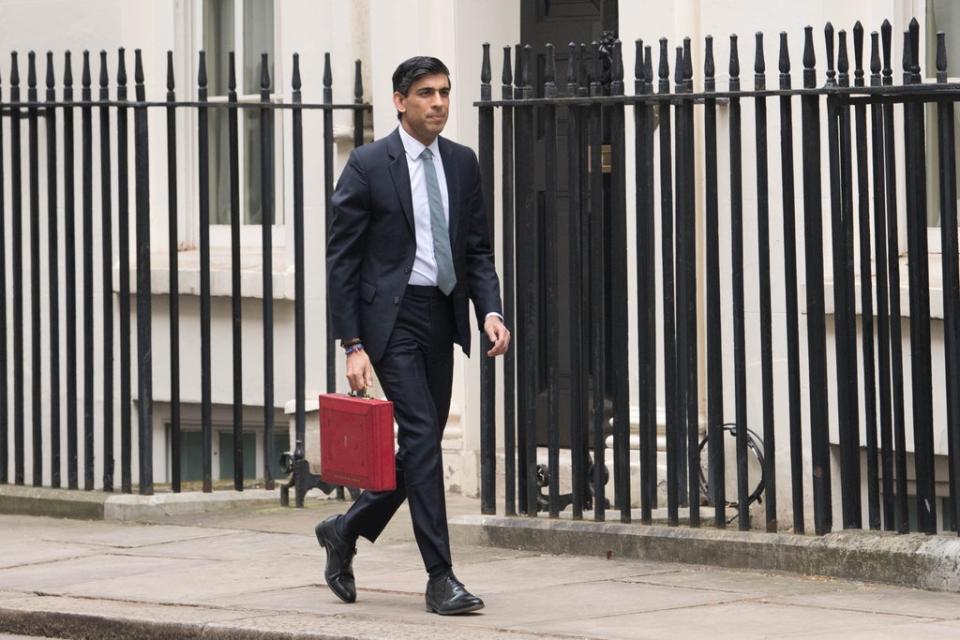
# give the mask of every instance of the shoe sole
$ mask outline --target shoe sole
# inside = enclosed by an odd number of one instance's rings
[[[329,550],[326,541],[326,537],[321,532],[322,522],[315,527],[315,535],[321,547],[329,554]],[[330,585],[331,584],[324,579],[329,589],[342,601],[346,603],[351,604],[356,601],[346,598]]]
[[[481,602],[476,604],[469,605],[458,609],[446,611],[441,611],[429,606],[426,607],[426,611],[430,613],[435,613],[439,615],[458,615],[477,611],[483,609],[485,605]]]

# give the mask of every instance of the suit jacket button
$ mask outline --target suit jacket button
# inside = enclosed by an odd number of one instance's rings
[[[395,305],[399,304],[400,300],[400,296],[394,296],[393,301]]]
[[[412,271],[412,268],[409,266],[406,266],[404,272],[408,274]]]

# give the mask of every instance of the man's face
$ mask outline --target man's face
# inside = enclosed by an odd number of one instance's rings
[[[402,121],[409,132],[422,143],[429,144],[442,132],[448,117],[450,84],[449,79],[445,74],[434,74],[421,77],[412,83],[406,96],[396,91],[393,96],[396,109],[402,114]]]

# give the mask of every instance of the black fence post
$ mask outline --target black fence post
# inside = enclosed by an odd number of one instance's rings
[[[305,432],[305,364],[306,339],[305,302],[304,191],[303,152],[303,111],[299,106],[302,102],[300,66],[298,53],[293,53],[292,98],[294,106],[292,114],[293,142],[293,187],[295,295],[295,436],[297,443],[302,443]],[[272,429],[268,432],[265,425],[264,435],[265,475],[267,485],[272,488],[274,484],[270,463],[274,456],[273,435]]]
[[[240,231],[241,221],[240,204],[239,145],[236,67],[235,52],[229,51],[228,58],[228,130],[230,215],[231,287],[232,365],[233,401],[232,429],[233,449],[232,454],[234,475],[233,482],[235,491],[243,491],[243,401],[242,332],[242,299],[240,269]],[[263,272],[269,272],[268,263],[264,263]],[[222,459],[227,456],[227,452],[221,452]],[[261,125],[263,115],[261,110]]]
[[[100,51],[99,93],[100,175],[101,197],[101,294],[103,333],[103,373],[103,407],[102,426],[103,432],[102,475],[103,491],[112,492],[114,488],[113,436],[114,432],[113,412],[113,340],[114,328],[113,324],[112,231],[112,202],[110,116],[109,76],[107,66],[107,52]],[[125,148],[120,143],[120,113],[118,109],[118,148],[117,152],[118,166],[118,190],[124,184],[123,179],[126,173],[121,150]],[[126,80],[120,75],[124,69],[118,67],[118,101],[120,87]],[[122,64],[122,48],[118,64]]]
[[[262,261],[261,265],[263,294],[264,402],[264,429],[266,434],[274,434],[274,366],[274,330],[272,230],[275,216],[274,185],[273,112],[262,105],[260,112],[261,178],[261,217]],[[260,104],[269,105],[271,81],[268,54],[262,53],[261,58]],[[303,494],[298,492],[296,502],[297,507],[303,507]]]
[[[78,448],[77,347],[76,325],[77,315],[76,290],[76,268],[65,268],[65,301],[66,345],[66,376],[67,488],[78,489]],[[64,127],[63,146],[64,168],[64,264],[76,265],[75,208],[74,109],[68,106],[64,108]],[[64,84],[63,99],[66,104],[74,100],[71,55],[67,50],[64,57]],[[6,394],[6,366],[0,374],[0,393]],[[5,353],[6,339],[5,313],[0,315],[3,319],[0,332],[4,336],[2,343]],[[0,258],[0,267],[6,269],[6,261]],[[5,283],[5,275],[0,282]],[[4,409],[3,416],[8,415]]]
[[[82,131],[82,161],[83,165],[82,194],[82,243],[83,251],[82,262],[83,284],[83,344],[84,388],[83,412],[84,424],[83,432],[84,448],[84,489],[88,491],[94,489],[94,409],[93,360],[95,356],[93,338],[93,271],[92,224],[92,184],[93,178],[92,137],[91,74],[88,51],[84,51],[84,57],[81,98],[84,103],[81,109]]]
[[[481,468],[481,512],[485,514],[496,514],[496,430],[495,361],[485,355],[492,346],[482,326],[479,330],[478,348],[480,361],[480,390]],[[486,218],[492,243],[495,236],[494,219],[494,137],[493,106],[487,106],[479,109],[479,162]],[[490,48],[489,43],[484,43],[481,73],[481,101],[492,100],[490,81],[491,77]]]
[[[46,130],[47,190],[48,215],[47,219],[48,233],[48,299],[50,378],[50,411],[48,432],[50,445],[50,474],[51,486],[59,488],[61,484],[60,383],[60,359],[59,288],[58,223],[57,156],[56,109],[52,103],[56,102],[53,53],[48,51],[46,57],[46,100],[49,104],[45,111]],[[0,416],[5,424],[8,418],[4,411]],[[0,271],[5,266],[0,259]],[[5,332],[1,341],[6,342]],[[5,296],[0,296],[0,300],[5,300]],[[5,356],[0,361],[6,362]]]
[[[0,315],[0,484],[5,484],[9,482],[9,419],[8,386],[7,314],[5,309]],[[3,121],[0,115],[0,300],[7,301],[6,221],[5,176],[3,153]]]
[[[504,321],[507,326],[516,328],[515,313],[515,258],[514,171],[513,108],[505,105],[502,109],[501,179],[503,252],[502,256],[504,309]],[[516,515],[516,471],[517,467],[516,446],[516,354],[519,347],[515,344],[504,356],[503,370],[504,380],[504,450],[505,497],[504,510],[506,515]],[[501,90],[503,100],[513,99],[511,52],[511,46],[503,46],[504,53]]]
[[[198,85],[198,134],[199,212],[200,307],[201,359],[201,434],[202,446],[201,459],[203,492],[212,492],[212,436],[211,359],[210,252],[209,228],[210,224],[209,161],[209,116],[206,104],[208,95],[206,60],[205,52],[201,50],[199,54]]]
[[[30,245],[31,249],[30,268],[31,292],[31,363],[32,385],[31,393],[32,409],[31,413],[32,425],[32,486],[42,486],[43,472],[43,444],[42,385],[41,331],[40,252],[39,176],[38,109],[35,105],[37,101],[37,78],[35,53],[31,50],[28,54],[28,101],[32,104],[27,108],[28,128],[28,184],[30,200]]]
[[[127,100],[127,81],[123,48],[118,51],[118,78],[117,97],[120,104],[117,109],[118,202],[117,206],[118,222],[119,304],[120,346],[121,492],[132,493],[132,458],[131,454],[132,430],[130,304],[129,210],[128,145],[127,108],[121,104]],[[171,267],[171,278],[175,279],[175,270]],[[112,394],[113,385],[112,380],[109,389]],[[104,291],[108,291],[105,278]]]
[[[139,494],[144,495],[153,495],[153,429],[152,384],[151,285],[149,167],[149,138],[147,109],[143,104],[145,100],[144,74],[141,50],[135,49],[135,92],[138,105],[134,109],[136,200],[137,314],[138,405],[139,443]]]
[[[171,470],[171,487],[174,492],[180,492],[182,476],[181,461],[182,442],[180,408],[179,276],[179,258],[177,158],[178,154],[176,127],[175,85],[173,51],[167,51],[167,100],[166,115],[167,137],[168,213],[169,296],[170,340],[170,377],[171,391],[170,410]],[[122,328],[124,316],[129,321],[129,279],[128,262],[121,260],[121,288],[120,299]],[[129,492],[130,439],[128,417],[126,430],[122,425],[122,434],[126,436],[122,443],[123,492]],[[127,350],[124,356],[124,347],[121,341],[121,385],[123,386],[123,366],[129,367],[129,328],[126,332]],[[128,231],[120,233],[121,247],[128,244]],[[122,401],[122,411],[129,411],[129,402]],[[125,294],[127,313],[123,312]],[[129,389],[129,375],[126,384]],[[122,342],[124,332],[121,327]]]

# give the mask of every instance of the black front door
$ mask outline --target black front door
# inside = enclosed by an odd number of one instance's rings
[[[559,189],[557,211],[545,211],[545,181],[543,172],[545,148],[543,127],[539,119],[535,120],[536,136],[535,182],[537,194],[537,224],[538,236],[536,245],[537,289],[540,293],[537,337],[539,341],[536,374],[539,392],[537,399],[537,445],[547,446],[547,368],[546,364],[547,314],[559,317],[560,340],[559,371],[560,418],[558,427],[562,446],[569,446],[571,412],[569,408],[571,373],[570,367],[569,284],[570,273],[566,267],[570,248],[564,230],[568,228],[569,203],[567,189],[567,114],[565,109],[558,109],[558,144],[559,156],[557,160]],[[617,33],[617,0],[521,0],[521,42],[532,46],[534,53],[530,78],[536,97],[542,97],[546,63],[544,46],[549,42],[555,47],[558,93],[565,95],[570,42],[587,44],[588,60],[587,69],[593,69],[590,43],[610,38]],[[559,254],[559,299],[557,305],[548,305],[545,299],[545,216],[555,216],[560,230]],[[594,310],[593,314],[580,318],[585,331],[593,321],[605,322],[608,315],[602,310]],[[583,350],[584,374],[588,374],[589,351]],[[609,131],[603,142],[609,143]],[[583,346],[589,348],[589,341],[584,341]],[[605,175],[605,185],[610,176]]]

